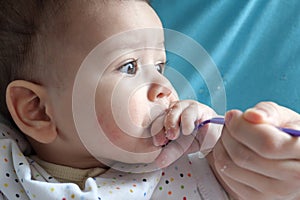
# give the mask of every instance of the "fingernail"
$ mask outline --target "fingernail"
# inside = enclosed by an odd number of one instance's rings
[[[254,108],[256,107],[248,109],[244,112],[255,112],[255,113],[260,115],[261,117],[266,118],[268,117],[268,113],[264,110],[260,108]]]
[[[166,134],[166,138],[170,139],[170,140],[174,139],[175,135],[173,131],[170,129],[168,129],[165,134]]]

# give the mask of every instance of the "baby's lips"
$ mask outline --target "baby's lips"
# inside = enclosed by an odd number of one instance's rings
[[[166,138],[165,134],[162,130],[162,132],[154,136],[153,137],[153,142],[155,146],[162,146],[167,144],[169,140],[167,139],[169,138]]]

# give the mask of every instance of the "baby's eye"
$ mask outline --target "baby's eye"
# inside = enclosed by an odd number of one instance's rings
[[[163,74],[164,69],[166,64],[165,62],[161,62],[163,63],[159,63],[155,65],[156,69],[159,73]]]
[[[137,62],[136,60],[132,60],[132,61],[126,63],[117,69],[120,71],[120,72],[132,75],[136,74],[137,68]]]

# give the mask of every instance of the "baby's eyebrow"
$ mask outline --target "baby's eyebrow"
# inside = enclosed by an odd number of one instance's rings
[[[153,42],[149,43],[145,42],[144,43],[140,41],[136,40],[134,42],[130,43],[130,41],[129,41],[122,43],[115,43],[107,48],[106,49],[105,54],[108,56],[116,55],[116,57],[120,57],[119,56],[128,54],[138,50],[148,49],[152,49],[165,51],[164,41],[155,43]]]

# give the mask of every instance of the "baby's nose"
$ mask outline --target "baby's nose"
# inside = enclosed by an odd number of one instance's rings
[[[150,88],[149,92],[148,93],[148,99],[153,102],[157,101],[163,98],[169,97],[172,93],[172,90],[167,86],[161,84],[153,83]]]

